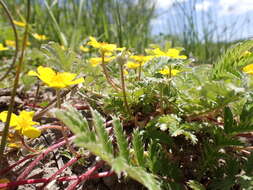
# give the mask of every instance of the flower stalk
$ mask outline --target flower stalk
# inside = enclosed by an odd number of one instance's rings
[[[6,121],[1,141],[0,150],[0,161],[1,163],[3,159],[2,158],[4,154],[5,148],[6,146],[7,136],[9,132],[9,128],[11,119],[11,117],[14,107],[15,102],[15,98],[19,82],[19,78],[21,70],[23,64],[25,49],[27,44],[28,32],[28,25],[30,17],[30,0],[27,0],[27,13],[25,31],[23,39],[21,54],[19,60],[19,62],[16,68],[16,73],[13,88],[10,103],[9,107]],[[4,164],[0,164],[0,170],[3,165]]]
[[[120,69],[121,83],[122,91],[124,102],[126,109],[126,110],[130,117],[131,115],[131,111],[128,104],[126,90],[125,79],[124,74],[124,70],[123,66],[124,64],[124,60],[122,59],[120,59]]]
[[[120,89],[114,82],[110,77],[110,76],[105,65],[105,54],[103,51],[101,54],[102,58],[102,62],[101,66],[104,74],[108,83],[117,91],[120,91]]]

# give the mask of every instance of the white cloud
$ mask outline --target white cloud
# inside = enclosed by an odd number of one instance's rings
[[[204,1],[200,3],[198,3],[195,5],[195,9],[198,11],[208,11],[208,9],[214,4],[209,1]]]
[[[188,0],[153,0],[155,1],[158,8],[166,9],[171,7],[174,3],[181,3],[186,1]]]
[[[253,10],[253,0],[220,0],[219,5],[220,9],[220,14],[224,15],[233,14],[243,14]]]

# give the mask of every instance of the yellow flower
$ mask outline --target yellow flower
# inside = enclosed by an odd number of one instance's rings
[[[90,41],[88,42],[88,46],[89,45],[95,48],[100,49],[101,53],[110,52],[114,52],[112,51],[116,50],[117,46],[114,44],[109,44],[105,42],[98,42],[94,37],[90,37]]]
[[[102,63],[102,57],[97,57],[95,58],[91,58],[89,59],[89,63],[94,67],[95,67],[100,64]],[[111,56],[113,57],[104,57],[104,62],[107,63],[113,60],[114,58],[115,60],[115,56]]]
[[[66,72],[61,72],[63,73],[57,72],[56,72],[52,69],[48,67],[39,66],[37,69],[37,72],[33,71],[29,71],[28,75],[31,76],[37,76],[41,80],[47,85],[50,87],[57,88],[64,88],[73,85],[78,84],[84,82],[84,79],[82,78],[75,79],[77,75],[72,73]]]
[[[26,43],[27,46],[30,46],[31,44],[28,40]]]
[[[135,56],[131,56],[131,58],[138,62],[144,63],[152,59],[153,57],[154,56],[150,56],[138,55],[133,55]]]
[[[127,70],[125,68],[123,71],[124,75],[128,75],[129,74]]]
[[[116,48],[116,51],[120,51],[121,52],[127,49],[125,48],[127,47],[124,47],[120,48]]]
[[[135,69],[141,66],[140,65],[139,63],[129,61],[129,62],[126,63],[126,67],[130,69]]]
[[[248,65],[243,68],[243,72],[247,73],[248,74],[253,74],[253,64],[250,64]]]
[[[13,23],[18,26],[23,27],[27,26],[26,25],[26,23],[14,20]]]
[[[158,48],[156,48],[152,50],[146,50],[146,52],[155,56],[155,57],[159,57],[164,56],[169,57],[173,59],[187,59],[187,56],[183,55],[180,55],[180,53],[181,51],[177,49],[173,48],[169,48],[167,51],[163,51]]]
[[[1,43],[0,44],[0,51],[5,51],[9,49],[10,48],[6,47]]]
[[[12,127],[16,130],[21,134],[29,138],[36,138],[40,136],[41,132],[40,130],[32,126],[40,124],[38,122],[34,122],[33,120],[34,112],[21,111],[19,115],[14,114],[12,113],[11,117],[10,126]],[[4,111],[0,113],[0,120],[4,122],[6,122],[7,116],[8,111]]]
[[[44,35],[42,35],[35,33],[33,34],[32,34],[34,38],[40,41],[43,41],[49,39]]]
[[[89,52],[89,48],[83,46],[83,45],[79,45],[81,46],[79,47],[81,51],[85,52]]]
[[[5,40],[5,43],[7,46],[15,48],[15,41],[11,40]]]
[[[172,69],[171,72],[169,68],[165,68],[159,71],[159,73],[161,73],[163,75],[170,75],[170,73],[172,77],[173,76],[177,75],[180,71],[176,69]]]

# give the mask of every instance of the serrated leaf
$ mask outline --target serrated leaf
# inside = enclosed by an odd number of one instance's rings
[[[105,128],[105,124],[104,123],[105,121],[103,117],[95,110],[91,110],[92,115],[93,119],[94,127],[96,131],[98,136],[97,140],[102,144],[104,150],[109,154],[113,154],[112,143],[107,132]]]
[[[130,156],[127,140],[125,133],[124,135],[122,124],[121,124],[119,119],[115,118],[113,118],[113,123],[115,135],[117,140],[117,144],[119,149],[119,156],[124,158],[127,162],[128,163],[130,163]]]
[[[144,167],[145,167],[144,150],[144,145],[142,139],[142,137],[139,131],[135,130],[133,133],[133,140],[132,140],[134,152],[135,156],[139,166]]]
[[[200,183],[194,180],[189,180],[187,183],[188,186],[193,190],[206,190],[206,188]]]

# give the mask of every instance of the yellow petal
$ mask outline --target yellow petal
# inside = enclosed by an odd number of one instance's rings
[[[22,132],[23,135],[29,138],[36,138],[40,136],[41,135],[41,131],[38,129],[34,127],[27,127],[23,129]]]
[[[253,64],[250,64],[248,65],[243,68],[243,72],[250,74],[253,74]]]
[[[39,76],[38,73],[37,73],[34,71],[29,71],[28,74],[28,76]]]
[[[9,142],[8,147],[12,148],[16,148],[17,149],[21,147],[23,145],[20,143],[10,143]]]
[[[10,126],[14,127],[15,126],[17,125],[17,120],[18,116],[17,115],[12,113],[11,116]],[[0,119],[2,122],[6,122],[8,111],[4,111],[0,113]]]
[[[52,69],[48,67],[39,66],[37,70],[39,75],[38,77],[44,82],[47,84],[49,84],[52,80],[52,79],[56,77],[56,72]]]
[[[75,80],[70,82],[69,85],[73,85],[83,83],[84,82],[84,78],[82,77],[80,78],[79,78]]]
[[[13,23],[18,26],[23,27],[25,27],[27,25],[23,22],[21,22],[14,20]]]
[[[5,51],[9,49],[10,48],[6,47],[1,43],[0,44],[0,51]]]

